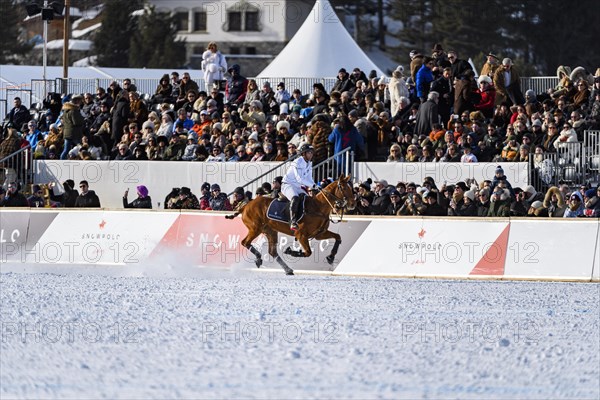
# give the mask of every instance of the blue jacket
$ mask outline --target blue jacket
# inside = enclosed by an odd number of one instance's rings
[[[433,74],[430,68],[428,68],[424,63],[418,71],[416,75],[416,82],[417,96],[420,98],[426,98],[430,91],[430,86],[434,79]]]
[[[350,146],[352,150],[356,155],[357,149],[364,150],[364,140],[354,125],[349,131],[342,132],[339,126],[336,126],[328,138],[329,142],[334,144],[334,153],[338,153]],[[343,162],[343,156],[336,156],[336,160],[339,164]]]

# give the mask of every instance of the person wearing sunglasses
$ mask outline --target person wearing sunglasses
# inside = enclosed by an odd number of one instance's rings
[[[10,182],[7,187],[7,191],[0,198],[0,207],[30,207],[26,197],[21,193],[19,192],[19,188],[17,182]]]
[[[89,185],[86,180],[82,180],[79,185],[81,191],[75,202],[74,207],[79,208],[101,208],[99,197],[96,195],[95,191],[89,189]]]

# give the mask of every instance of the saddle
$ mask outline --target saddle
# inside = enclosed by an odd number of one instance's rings
[[[289,224],[291,218],[290,213],[290,201],[282,196],[271,201],[267,209],[267,217],[272,220],[283,222]],[[300,207],[299,205],[298,221],[301,221],[304,216],[305,203],[307,196],[301,196]]]

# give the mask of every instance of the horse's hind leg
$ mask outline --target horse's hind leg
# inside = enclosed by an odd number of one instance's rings
[[[335,242],[331,252],[329,256],[326,257],[327,262],[331,265],[333,262],[338,251],[339,247],[341,243],[341,236],[338,234],[330,231],[326,231],[320,234],[316,236],[315,235],[315,239],[320,240],[324,240],[332,238],[336,239],[335,240]]]
[[[289,246],[285,251],[285,253],[293,256],[294,257],[310,257],[312,254],[312,250],[310,249],[308,236],[301,234],[297,234],[296,237],[303,250],[293,250]]]
[[[286,275],[294,275],[293,271],[278,254],[277,249],[277,239],[278,235],[276,231],[272,230],[265,233],[268,239],[269,253],[285,271]]]
[[[255,263],[258,269],[262,264],[262,257],[260,253],[252,244],[252,241],[261,233],[258,233],[253,230],[249,230],[249,232],[247,236],[241,241],[242,245],[248,249],[251,253],[255,255],[256,258]]]

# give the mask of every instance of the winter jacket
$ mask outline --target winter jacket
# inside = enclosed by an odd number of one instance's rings
[[[85,122],[83,117],[78,106],[72,103],[68,102],[63,105],[62,124],[63,122],[63,136],[65,140],[69,139],[75,142],[79,142],[83,134],[83,129]]]
[[[99,198],[98,197],[93,190],[88,190],[87,193],[80,193],[75,202],[74,207],[83,208],[99,208],[101,207]]]
[[[510,200],[500,200],[498,201],[494,201],[490,202],[489,210],[487,216],[490,217],[506,217],[510,216]]]
[[[50,191],[50,197],[52,201],[59,202],[62,204],[62,207],[70,208],[75,207],[76,201],[79,196],[78,191],[70,187],[65,183],[63,185],[64,193],[57,195],[54,194],[53,190]]]
[[[152,209],[152,204],[151,197],[147,196],[143,198],[139,197],[134,200],[130,203],[127,202],[127,198],[123,196],[123,207],[126,208],[133,208]]]
[[[21,193],[17,191],[10,196],[8,192],[1,196],[0,201],[0,207],[30,207],[27,198]]]
[[[423,64],[419,70],[416,75],[416,82],[417,96],[422,99],[426,99],[428,94],[430,90],[431,84],[434,80],[432,71],[427,65]]]
[[[226,194],[221,192],[220,194],[215,197],[216,196],[211,196],[209,200],[210,209],[212,210],[219,211],[231,211],[232,207],[230,203]]]

